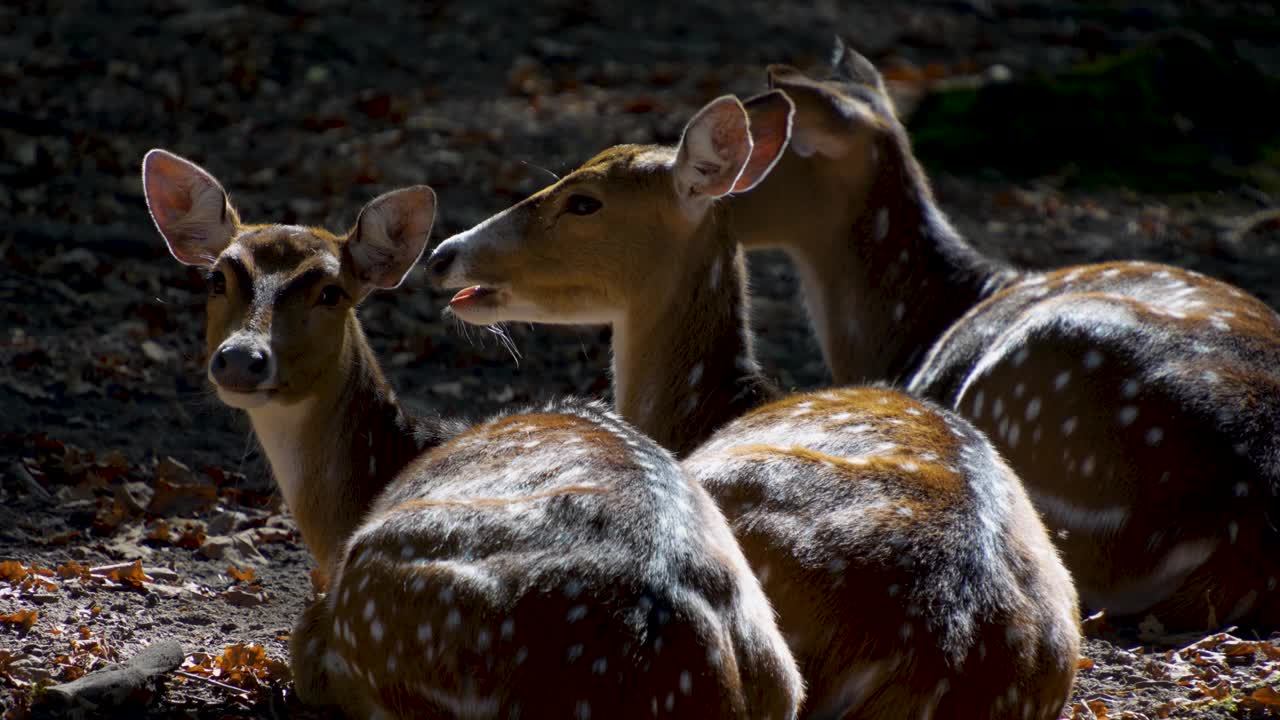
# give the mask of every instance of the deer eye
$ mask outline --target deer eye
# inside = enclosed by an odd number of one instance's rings
[[[589,196],[576,194],[570,196],[566,205],[567,212],[575,215],[584,216],[592,214],[599,210],[603,206],[602,202]]]
[[[345,291],[338,285],[331,284],[325,287],[321,292],[318,299],[317,304],[324,306],[334,306],[340,303],[346,295]]]
[[[220,296],[226,294],[226,279],[223,272],[215,270],[209,274],[206,280],[208,293],[211,296]]]

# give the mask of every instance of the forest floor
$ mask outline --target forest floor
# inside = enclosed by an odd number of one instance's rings
[[[1013,2],[857,3],[696,2],[640,11],[627,2],[346,3],[284,0],[257,6],[149,1],[126,13],[101,5],[8,3],[0,12],[0,217],[0,393],[0,715],[24,719],[42,689],[130,657],[156,640],[178,640],[187,658],[146,698],[145,717],[260,718],[307,715],[288,685],[287,640],[293,621],[314,594],[310,560],[242,416],[220,405],[204,381],[203,279],[172,260],[148,218],[137,173],[145,150],[162,146],[201,163],[225,183],[245,219],[348,227],[365,201],[394,187],[428,182],[440,196],[435,238],[448,236],[513,203],[611,143],[674,141],[693,110],[716,94],[762,90],[765,63],[813,64],[823,59],[837,32],[900,78],[928,78],[1004,66],[1012,76],[1063,70],[1101,51],[1129,48],[1156,31],[1232,15],[1276,21],[1269,3],[1129,3]],[[1277,194],[1248,184],[1165,195],[1072,186],[1069,173],[1013,181],[994,171],[969,176],[932,172],[938,199],[957,227],[985,251],[1031,267],[1141,257],[1189,267],[1233,282],[1280,308]],[[474,414],[561,394],[607,396],[607,330],[511,327],[519,359],[480,331],[464,336],[440,314],[448,298],[430,288],[418,268],[402,288],[370,297],[359,314],[401,398],[420,408]],[[1093,618],[1068,718],[1280,718],[1280,640],[1247,630],[1170,638],[1154,623],[1128,627]],[[784,257],[766,253],[751,256],[755,325],[762,364],[786,388],[809,388],[829,383]],[[1240,39],[1240,50],[1275,72],[1275,37]]]

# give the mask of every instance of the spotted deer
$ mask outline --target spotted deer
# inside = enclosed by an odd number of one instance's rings
[[[431,189],[421,185],[381,195],[362,210],[353,230],[340,236],[312,227],[242,223],[213,176],[175,155],[155,149],[143,161],[144,190],[153,218],[175,258],[208,271],[208,375],[221,401],[246,413],[309,548],[331,579],[330,591],[307,609],[291,635],[291,657],[299,695],[311,703],[337,705],[354,717],[563,718],[795,718],[803,685],[762,591],[712,498],[683,472],[672,456],[597,403],[564,400],[471,424],[413,418],[400,406],[361,330],[355,307],[372,291],[396,287],[417,261],[428,239],[436,203]]]
[[[1054,535],[1086,605],[1120,616],[1155,615],[1169,629],[1203,629],[1229,623],[1280,625],[1280,499],[1280,319],[1264,304],[1233,287],[1194,272],[1146,262],[1115,262],[1041,271],[1020,270],[983,255],[955,232],[939,209],[876,69],[867,59],[841,46],[829,80],[815,80],[785,65],[769,68],[769,82],[796,102],[792,147],[758,189],[730,200],[726,212],[745,247],[783,247],[794,261],[825,357],[837,382],[888,380],[963,413],[990,436],[1024,481]],[[748,109],[777,113],[766,95]]]
[[[956,414],[890,389],[867,387],[779,397],[760,373],[751,347],[743,252],[729,231],[720,197],[748,190],[766,176],[789,139],[789,112],[751,123],[738,99],[727,96],[711,102],[690,121],[677,148],[625,145],[606,150],[556,183],[436,248],[427,271],[438,285],[461,289],[450,302],[453,313],[467,322],[611,323],[613,330],[613,384],[617,407],[626,419],[684,457],[684,466],[718,501],[774,606],[809,690],[803,716],[811,718],[1057,718],[1071,688],[1079,643],[1076,600],[1072,584],[1018,480],[980,433]],[[790,103],[778,92],[771,100],[785,108]]]

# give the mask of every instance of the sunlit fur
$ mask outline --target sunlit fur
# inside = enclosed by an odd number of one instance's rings
[[[412,417],[400,407],[361,331],[354,304],[375,287],[394,287],[411,268],[425,243],[434,206],[421,187],[383,196],[368,205],[355,229],[341,237],[313,228],[233,223],[224,246],[204,256],[211,233],[176,232],[185,208],[201,209],[181,192],[150,196],[159,228],[179,259],[195,260],[226,276],[226,291],[209,299],[207,340],[210,353],[239,332],[268,337],[276,366],[255,390],[225,395],[243,403],[303,537],[330,581],[328,593],[311,604],[290,636],[292,666],[298,695],[309,703],[338,706],[354,718],[652,717],[654,707],[675,718],[793,718],[803,695],[801,679],[773,618],[771,608],[718,509],[703,488],[690,481],[671,455],[596,403],[565,400],[499,415],[475,425]],[[209,189],[192,165],[168,155],[146,165],[149,187]],[[348,295],[336,305],[319,302],[317,293],[336,282]],[[379,221],[372,231],[363,224],[372,211]]]
[[[825,358],[837,382],[891,380],[962,412],[989,435],[1028,484],[1087,605],[1115,616],[1155,616],[1169,629],[1202,630],[1230,623],[1267,627],[1280,625],[1280,339],[1280,322],[1270,308],[1232,286],[1182,269],[1142,261],[1075,266],[1044,273],[1019,270],[980,254],[953,229],[939,210],[877,74],[849,72],[857,54],[843,50],[828,80],[815,80],[787,67],[770,68],[771,83],[796,101],[796,134],[822,138],[820,149],[804,157],[790,152],[757,190],[731,200],[729,210],[737,235],[747,247],[783,247],[794,258]]]
[[[546,309],[552,321],[613,312],[614,390],[620,414],[685,458],[684,467],[715,496],[779,615],[779,622],[810,689],[803,715],[814,718],[1056,718],[1070,692],[1079,645],[1075,591],[1020,483],[981,434],[959,416],[886,388],[861,388],[793,396],[770,403],[775,394],[761,377],[751,348],[743,256],[717,202],[693,206],[673,191],[679,162],[643,163],[638,159],[664,157],[662,149],[623,146],[605,152],[532,199],[442,244],[433,254],[442,284],[499,286]],[[601,208],[587,217],[566,217],[547,211],[587,181]],[[507,319],[500,299],[485,314]]]

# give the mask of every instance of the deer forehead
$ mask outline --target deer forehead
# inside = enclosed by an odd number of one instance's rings
[[[675,148],[657,146],[635,145],[619,145],[603,151],[589,160],[567,177],[563,182],[575,180],[607,182],[611,180],[621,180],[638,176],[654,176],[669,172],[674,164],[676,153]]]
[[[318,267],[337,275],[340,269],[341,239],[324,229],[284,225],[244,226],[221,257],[238,260],[254,275],[292,275]]]

